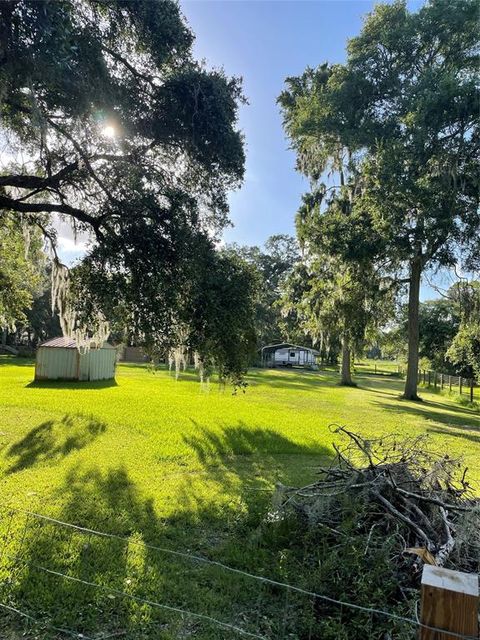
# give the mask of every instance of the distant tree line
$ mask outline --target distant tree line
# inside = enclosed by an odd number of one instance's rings
[[[473,377],[480,379],[480,281],[462,281],[452,286],[438,299],[421,302],[419,308],[419,368],[432,370],[453,375],[461,375],[468,378]],[[378,344],[383,354],[401,360],[406,360],[406,352],[408,333],[408,309],[405,304],[401,304],[394,324],[380,334]]]

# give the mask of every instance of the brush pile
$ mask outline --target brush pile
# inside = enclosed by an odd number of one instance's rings
[[[333,444],[336,454],[331,466],[319,468],[321,479],[300,489],[278,485],[274,501],[276,519],[294,516],[300,519],[307,529],[323,530],[326,535],[340,545],[357,545],[361,539],[366,555],[368,546],[382,540],[396,538],[397,565],[401,564],[403,570],[419,569],[422,562],[476,573],[480,567],[480,500],[475,497],[467,480],[467,469],[446,453],[435,452],[431,447],[426,436],[404,439],[394,435],[368,440],[340,426],[332,425],[331,429],[344,443],[340,445]]]

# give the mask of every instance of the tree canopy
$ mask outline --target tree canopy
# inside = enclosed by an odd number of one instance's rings
[[[264,247],[254,246],[243,246],[235,244],[227,246],[227,252],[237,256],[252,266],[257,278],[257,287],[258,293],[255,306],[255,326],[257,338],[257,345],[259,349],[266,345],[294,339],[300,332],[296,323],[290,323],[283,314],[279,302],[288,278],[300,258],[299,248],[296,239],[286,234],[278,234],[269,237],[265,243]]]
[[[362,351],[368,336],[389,318],[395,291],[384,279],[369,255],[352,252],[346,259],[335,247],[344,242],[349,230],[349,220],[354,187],[344,179],[340,189],[326,198],[321,194],[306,194],[297,214],[297,233],[302,248],[303,262],[288,282],[289,286],[283,300],[287,313],[296,312],[305,332],[314,340],[322,353],[331,352],[332,345],[341,344],[342,357],[341,384],[352,385],[351,368],[352,355]],[[346,227],[343,234],[331,234],[331,228],[341,224]]]
[[[0,174],[0,209],[25,216],[29,224],[38,226],[55,246],[55,222],[58,215],[71,221],[75,230],[91,232],[92,244],[76,276],[77,293],[72,297],[82,317],[99,310],[107,317],[121,309],[139,340],[160,342],[165,348],[179,340],[179,326],[187,330],[187,343],[198,316],[198,270],[226,259],[215,256],[214,238],[228,221],[227,192],[241,183],[244,167],[243,140],[237,126],[237,108],[243,98],[239,80],[226,77],[222,70],[208,70],[191,57],[193,37],[176,3],[170,0],[68,0],[64,2],[10,0],[0,3],[0,94],[1,132],[6,142],[6,163]],[[225,369],[238,366],[238,358],[228,361],[229,349],[208,342]],[[79,295],[88,286],[88,299]]]
[[[45,257],[42,252],[42,243],[38,233],[33,233],[26,238],[22,226],[18,220],[10,216],[0,214],[0,330],[8,331],[17,323],[26,321],[28,310],[31,306],[35,295],[41,283],[41,270]]]
[[[316,182],[327,167],[348,169],[355,186],[355,198],[351,199],[353,216],[339,216],[329,232],[343,241],[331,249],[347,260],[359,252],[370,253],[372,259],[398,283],[407,282],[409,286],[409,353],[405,396],[417,398],[418,339],[418,312],[420,281],[423,271],[438,266],[454,266],[459,260],[471,267],[478,259],[478,171],[476,160],[479,150],[477,68],[478,4],[471,0],[433,0],[411,14],[403,1],[378,6],[367,18],[360,34],[349,42],[347,60],[344,65],[323,65],[314,70],[308,68],[300,78],[287,78],[287,90],[278,98],[284,113],[285,127],[299,158],[299,167]]]
[[[459,284],[452,293],[460,312],[461,321],[456,334],[446,354],[447,359],[453,364],[462,375],[473,376],[480,378],[480,281]]]

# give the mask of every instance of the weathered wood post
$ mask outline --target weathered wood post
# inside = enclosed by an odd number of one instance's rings
[[[478,637],[479,628],[478,623],[479,590],[478,575],[465,573],[431,565],[424,565],[422,577],[420,624],[442,630],[436,631],[420,627],[419,640],[454,640],[458,634],[473,638]],[[457,635],[451,635],[448,631]]]

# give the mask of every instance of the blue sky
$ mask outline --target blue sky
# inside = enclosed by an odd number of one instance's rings
[[[199,59],[205,59],[208,67],[223,67],[228,75],[241,76],[248,105],[241,107],[239,125],[245,136],[247,157],[245,181],[241,189],[230,196],[232,227],[225,230],[224,237],[227,242],[261,246],[270,235],[280,233],[294,234],[294,218],[302,194],[309,189],[308,181],[295,171],[295,156],[288,148],[276,99],[283,88],[286,76],[301,74],[306,66],[316,66],[324,62],[341,62],[345,60],[347,40],[360,32],[363,17],[376,5],[373,0],[179,0],[182,10],[196,37],[193,54]],[[83,253],[83,247],[75,246],[67,233],[62,233],[61,254],[68,263]],[[448,274],[434,277],[437,284],[447,288],[452,281]],[[438,297],[437,293],[426,284],[422,288],[422,299]],[[414,0],[408,4],[413,9],[420,7],[420,0]]]
[[[308,181],[295,171],[295,156],[288,148],[276,99],[283,88],[286,76],[301,74],[306,66],[316,66],[324,62],[341,62],[345,61],[347,40],[361,31],[363,17],[372,10],[376,2],[367,0],[184,0],[180,2],[183,13],[196,36],[194,51],[197,58],[205,60],[208,66],[223,67],[228,75],[241,76],[249,105],[242,107],[240,113],[240,127],[245,135],[247,156],[245,181],[241,189],[230,196],[232,226],[224,232],[226,242],[262,245],[270,235],[280,233],[294,234],[294,218],[302,194],[309,189]],[[432,277],[437,286],[447,288],[453,282],[451,274],[443,273]],[[422,285],[421,299],[436,298],[439,294],[424,281]],[[423,3],[419,0],[408,2],[410,10],[418,9]]]
[[[262,244],[270,235],[278,233],[294,233],[294,217],[302,193],[308,190],[308,182],[294,170],[295,159],[285,138],[276,98],[283,89],[285,76],[302,74],[306,66],[316,66],[324,61],[333,62],[344,62],[347,39],[360,32],[363,16],[373,8],[374,3],[366,0],[276,1],[206,0],[184,0],[180,5],[196,37],[194,52],[197,58],[204,58],[209,66],[223,66],[228,75],[243,76],[244,90],[250,104],[241,108],[240,126],[245,135],[247,151],[246,177],[243,187],[231,196],[231,217],[234,227],[225,231],[225,239],[243,244]]]

